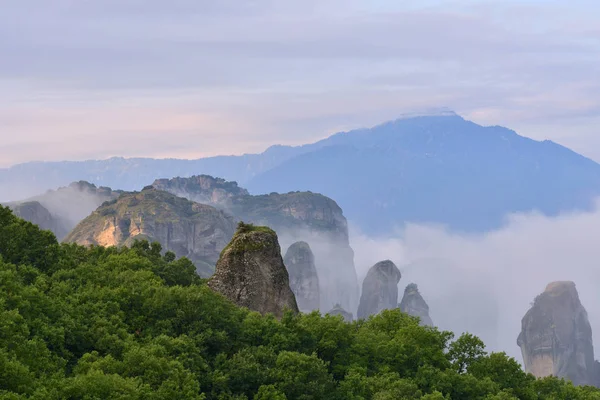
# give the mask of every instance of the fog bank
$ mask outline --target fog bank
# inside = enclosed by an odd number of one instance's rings
[[[507,223],[503,229],[480,235],[457,234],[438,226],[409,225],[404,229],[398,230],[394,238],[382,239],[369,238],[353,227],[350,235],[360,284],[369,269],[375,262],[388,258],[397,264],[403,275],[399,285],[402,293],[405,286],[411,282],[417,283],[424,298],[430,306],[430,314],[435,326],[457,332],[468,331],[482,337],[490,351],[504,351],[521,361],[521,354],[516,342],[522,318],[536,295],[542,292],[549,281],[570,280],[575,282],[582,302],[588,313],[594,336],[595,353],[600,355],[600,214],[599,201],[594,212],[565,214],[557,217],[547,217],[535,213],[514,215],[507,218]]]

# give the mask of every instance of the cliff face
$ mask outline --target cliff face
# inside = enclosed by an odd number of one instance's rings
[[[27,202],[7,204],[11,208],[15,215],[38,226],[42,229],[51,231],[58,237],[63,237],[68,233],[68,229],[61,221],[56,218],[44,207],[38,201],[25,201]]]
[[[315,264],[315,259],[310,247],[307,242],[296,242],[289,247],[284,258],[284,263],[289,273],[290,287],[294,294],[299,308],[303,312],[308,312],[319,309],[320,305],[319,284],[319,280]]]
[[[412,283],[406,287],[401,303],[398,305],[401,311],[410,315],[420,318],[420,324],[426,326],[433,326],[433,323],[429,315],[429,307],[421,295],[416,284]]]
[[[336,304],[327,314],[334,316],[341,315],[347,323],[348,322],[352,322],[353,320],[353,314],[343,309],[340,304]]]
[[[152,186],[159,190],[163,190],[181,197],[187,198],[195,202],[212,205],[219,208],[228,208],[231,204],[232,198],[240,196],[245,196],[249,195],[248,191],[238,186],[236,182],[230,182],[220,178],[216,178],[206,175],[200,175],[187,178],[159,179],[154,182]]]
[[[16,212],[22,212],[22,218],[40,226],[44,229],[49,229],[61,240],[82,220],[100,206],[104,202],[113,200],[119,196],[120,192],[113,191],[109,188],[99,187],[84,181],[73,183],[66,187],[62,187],[56,190],[51,190],[41,195],[36,196],[29,199],[8,204]],[[46,216],[46,211],[50,216]]]
[[[363,282],[362,292],[357,316],[360,320],[376,314],[385,309],[392,309],[397,307],[398,303],[398,283],[401,277],[401,273],[393,262],[389,260],[385,260],[374,265],[369,271]]]
[[[552,375],[569,379],[576,385],[595,385],[595,366],[591,327],[588,321],[587,313],[581,303],[574,283],[566,281],[550,283],[542,294],[536,298],[532,307],[522,319],[522,330],[518,338],[517,342],[521,349],[526,370],[537,377],[542,377]]]
[[[264,227],[256,227],[252,225],[240,224],[232,240],[223,251],[218,263],[214,274],[208,283],[209,287],[223,295],[239,306],[245,307],[263,314],[272,313],[278,318],[282,317],[284,309],[288,308],[295,312],[299,312],[295,297],[290,287],[289,276],[281,256],[281,252],[276,233],[271,229]]]
[[[159,180],[154,183],[155,187],[195,201],[206,202],[231,214],[238,221],[267,226],[276,231],[282,248],[286,248],[296,242],[303,241],[309,244],[315,256],[317,270],[321,287],[328,289],[320,293],[321,308],[328,309],[338,302],[346,309],[355,310],[358,304],[358,281],[354,265],[354,253],[349,244],[347,221],[337,203],[326,196],[309,192],[292,192],[284,194],[273,193],[266,195],[253,196],[233,182],[228,182],[221,179],[204,176],[196,176],[189,178],[177,178],[169,180]]]
[[[235,227],[233,219],[225,213],[210,206],[196,203],[175,196],[169,193],[152,189],[146,189],[138,193],[127,193],[114,200],[103,205],[82,221],[68,236],[64,241],[87,245],[117,246],[124,245],[131,245],[137,238],[160,242],[165,251],[172,251],[179,257],[188,257],[196,266],[199,274],[204,277],[210,276],[222,250],[233,235]]]

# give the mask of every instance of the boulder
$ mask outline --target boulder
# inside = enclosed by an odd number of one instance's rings
[[[214,274],[208,282],[209,287],[227,298],[237,305],[264,314],[271,313],[281,319],[286,308],[294,312],[299,312],[294,294],[290,288],[289,276],[281,256],[281,251],[276,233],[269,228],[240,223],[232,240],[222,252]]]
[[[315,257],[308,243],[301,241],[293,244],[289,247],[284,258],[284,263],[289,273],[290,287],[294,294],[300,311],[305,312],[310,312],[320,308],[319,280],[315,263]]]
[[[401,277],[401,273],[394,263],[388,259],[377,263],[370,269],[363,282],[362,291],[357,315],[360,320],[376,314],[385,309],[392,309],[397,307],[398,303],[398,283]]]
[[[420,324],[426,326],[433,326],[433,323],[429,315],[429,307],[420,293],[416,284],[412,283],[406,287],[401,303],[398,305],[402,312],[406,313],[412,316],[420,318]]]
[[[531,308],[522,319],[522,329],[517,341],[522,353],[525,369],[536,377],[555,376],[571,380],[576,385],[592,385],[596,383],[596,371],[591,328],[586,311],[581,303],[574,283],[569,281],[550,282],[542,294],[536,297]]]
[[[342,308],[340,304],[335,304],[333,308],[326,314],[334,316],[340,315],[343,317],[346,322],[352,322],[353,320],[353,315]]]

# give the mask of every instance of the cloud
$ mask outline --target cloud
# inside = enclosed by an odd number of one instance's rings
[[[196,132],[195,140],[177,148],[163,149],[166,155],[237,153],[265,148],[274,143],[298,144],[322,137],[336,126],[359,127],[375,124],[415,108],[447,106],[481,123],[523,128],[521,133],[536,138],[559,137],[565,145],[585,143],[590,156],[599,140],[589,131],[600,108],[599,67],[600,37],[590,11],[598,6],[582,1],[563,5],[529,2],[525,5],[499,1],[403,2],[401,6],[385,0],[375,2],[334,0],[277,2],[266,0],[248,2],[108,0],[101,2],[23,0],[4,5],[0,18],[0,53],[7,55],[0,64],[0,101],[6,115],[0,116],[0,133],[16,137],[24,144],[19,151],[0,149],[7,163],[43,158],[50,159],[140,155],[138,135],[146,135],[150,141],[169,135],[172,142],[186,139],[185,131]],[[146,129],[139,116],[154,114],[158,108],[164,113],[185,114],[197,122],[181,127],[175,120],[163,130]],[[213,116],[239,124],[239,129],[203,124],[204,118]],[[95,152],[89,149],[89,138],[113,144]],[[86,108],[86,125],[70,113],[73,108]],[[126,122],[118,106],[139,108]],[[49,137],[65,146],[47,152],[45,144]],[[579,137],[556,132],[583,130]],[[556,129],[548,132],[542,125],[552,124]],[[82,133],[73,138],[69,131]],[[232,143],[245,144],[232,149]],[[22,119],[10,117],[22,113]]]
[[[450,232],[441,227],[411,225],[391,239],[371,239],[355,231],[351,235],[352,246],[355,250],[359,281],[363,280],[369,267],[382,259],[391,258],[401,269],[403,276],[400,282],[401,290],[410,282],[416,282],[429,305],[432,318],[441,328],[458,332],[469,331],[482,337],[491,351],[504,351],[521,361],[521,355],[516,340],[519,333],[521,320],[536,295],[542,292],[549,282],[560,280],[571,280],[575,282],[582,302],[588,313],[596,345],[596,353],[600,354],[600,296],[598,289],[600,279],[600,248],[597,243],[600,232],[600,207],[592,213],[573,213],[551,218],[535,214],[512,215],[503,229],[482,235],[467,236]]]

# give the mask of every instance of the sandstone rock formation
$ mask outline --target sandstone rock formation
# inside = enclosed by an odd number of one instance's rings
[[[517,342],[521,349],[526,370],[537,377],[542,377],[551,375],[569,379],[576,385],[595,385],[595,369],[594,354],[591,329],[586,311],[581,303],[574,283],[569,281],[550,282],[542,294],[537,296],[532,307],[522,319],[522,330],[518,338]]]
[[[29,199],[6,204],[23,218],[45,229],[51,229],[60,241],[82,220],[88,216],[104,202],[116,199],[121,192],[115,191],[105,187],[99,187],[84,181],[73,183],[66,187],[62,187],[56,190],[51,190],[41,195],[35,196]],[[39,203],[39,206],[31,203]],[[46,210],[42,210],[40,206]]]
[[[58,238],[63,237],[68,233],[68,229],[61,221],[56,218],[44,207],[37,201],[28,201],[24,202],[7,204],[10,209],[11,208],[15,215],[38,226],[42,229],[52,231]]]
[[[209,287],[223,295],[239,306],[245,307],[263,314],[271,313],[280,318],[286,308],[298,313],[298,308],[295,297],[289,285],[289,276],[281,256],[281,251],[276,233],[269,228],[240,223],[232,240],[223,251],[219,260],[214,274],[208,283]]]
[[[113,246],[130,245],[137,239],[145,239],[159,242],[165,251],[172,251],[179,257],[187,257],[196,265],[198,273],[204,277],[209,277],[213,272],[221,251],[229,242],[235,230],[234,219],[225,213],[210,206],[196,203],[153,188],[148,188],[140,192],[123,194],[117,199],[106,203],[81,222],[68,236],[64,241],[87,245]]]
[[[290,287],[296,298],[299,310],[303,312],[310,312],[320,308],[319,280],[315,263],[315,259],[310,247],[306,242],[301,241],[293,244],[288,248],[284,258],[284,263],[289,274]]]
[[[389,260],[385,260],[377,263],[370,269],[363,282],[362,291],[357,317],[361,319],[367,318],[368,316],[377,314],[384,309],[392,309],[397,307],[398,303],[398,283],[401,277],[401,273],[393,262]]]
[[[310,192],[291,192],[283,194],[273,193],[266,195],[253,196],[233,182],[228,182],[221,179],[204,175],[187,178],[176,178],[168,180],[156,180],[153,186],[179,196],[212,205],[229,213],[238,221],[268,226],[276,231],[281,245],[284,249],[298,241],[304,241],[309,244],[315,256],[320,285],[329,289],[320,293],[321,307],[326,310],[338,302],[346,309],[355,310],[358,305],[358,281],[354,264],[354,253],[349,244],[348,225],[341,209],[336,202],[325,196]]]
[[[212,205],[218,208],[223,208],[228,209],[232,204],[232,199],[236,197],[249,195],[247,190],[239,187],[237,182],[230,182],[220,178],[216,178],[206,175],[199,175],[188,178],[158,179],[152,184],[156,189],[166,191],[181,197],[187,198],[195,202]]]
[[[346,322],[352,322],[353,320],[353,314],[348,312],[342,308],[340,304],[335,304],[333,308],[328,312],[326,313],[333,316],[340,315],[343,317]]]
[[[420,319],[420,324],[426,326],[433,326],[433,323],[429,315],[429,307],[421,295],[416,284],[411,283],[405,289],[403,297],[399,306],[402,312],[406,313],[412,316],[419,317]]]

